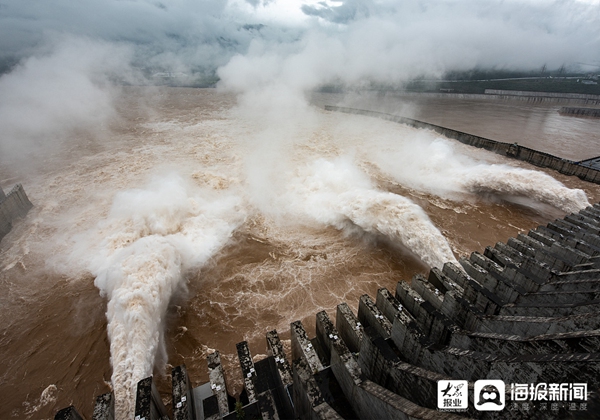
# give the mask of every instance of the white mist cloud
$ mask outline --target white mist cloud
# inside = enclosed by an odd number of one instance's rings
[[[303,6],[304,12],[315,18],[312,24],[297,41],[284,45],[264,40],[252,44],[247,53],[237,55],[219,71],[223,86],[235,89],[251,89],[268,81],[278,81],[300,89],[310,89],[324,83],[339,82],[355,85],[370,81],[389,83],[398,83],[420,75],[440,76],[448,70],[466,70],[476,67],[498,67],[514,69],[527,69],[540,68],[545,64],[550,68],[556,68],[563,64],[598,60],[600,56],[600,7],[573,1],[552,2],[516,1],[494,1],[448,0],[444,1],[362,2],[349,1]]]
[[[110,77],[117,77],[121,80],[131,79],[132,75],[129,67],[130,51],[127,47],[80,38],[58,37],[41,51],[25,60],[10,73],[0,77],[0,125],[2,132],[0,139],[0,163],[21,164],[43,158],[44,154],[54,150],[65,141],[69,132],[76,129],[96,129],[114,115],[113,102],[114,89]]]
[[[568,188],[558,181],[543,172],[512,167],[508,165],[491,164],[473,159],[457,152],[450,141],[438,137],[433,133],[422,130],[413,133],[401,139],[394,137],[378,137],[369,140],[377,143],[378,147],[373,147],[362,151],[369,162],[373,162],[386,174],[403,185],[447,198],[460,200],[464,199],[464,194],[491,194],[504,199],[525,198],[527,204],[535,207],[536,203],[544,203],[566,212],[576,212],[590,205],[583,190]]]
[[[435,75],[448,70],[467,69],[476,66],[495,66],[513,68],[537,68],[545,64],[550,68],[572,63],[598,61],[600,57],[600,6],[598,2],[570,0],[556,1],[514,0],[440,0],[301,1],[275,0],[271,1],[217,0],[204,1],[178,0],[167,2],[145,0],[105,2],[94,0],[71,1],[57,0],[52,2],[4,0],[0,9],[0,58],[29,56],[32,47],[41,42],[48,30],[110,42],[128,43],[135,47],[137,63],[142,66],[178,71],[197,71],[220,67],[236,54],[246,55],[252,40],[260,40],[266,45],[265,54],[277,54],[283,62],[288,58],[301,63],[324,60],[314,54],[320,54],[334,71],[324,73],[319,82],[329,81],[332,76],[346,82],[354,83],[366,77],[379,81],[398,81],[423,73]],[[284,50],[294,50],[296,44],[301,48],[291,55]],[[316,37],[318,50],[312,46]]]

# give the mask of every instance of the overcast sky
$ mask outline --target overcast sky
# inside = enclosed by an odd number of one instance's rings
[[[329,78],[355,80],[364,77],[379,79],[401,79],[424,71],[435,75],[448,70],[492,66],[503,68],[535,68],[547,64],[549,68],[579,63],[600,64],[600,8],[598,0],[350,0],[328,1],[300,0],[118,0],[0,0],[0,54],[3,59],[28,57],[67,35],[127,45],[133,48],[135,65],[182,72],[219,68],[237,54],[250,57],[271,55],[288,56],[301,53],[307,49],[327,49],[326,55],[338,68],[318,69],[327,72]]]

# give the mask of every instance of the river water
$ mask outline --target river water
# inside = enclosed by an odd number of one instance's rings
[[[258,115],[237,104],[236,96],[211,89],[161,88],[125,88],[116,101],[117,117],[98,130],[65,134],[68,138],[31,167],[3,163],[0,167],[0,185],[5,189],[20,181],[35,207],[0,244],[0,358],[0,418],[53,418],[55,411],[73,403],[84,416],[91,417],[95,395],[110,391],[112,354],[121,393],[138,376],[153,371],[168,404],[170,367],[185,363],[195,386],[207,380],[206,353],[218,348],[224,361],[230,392],[240,392],[242,381],[236,368],[235,343],[246,339],[254,356],[266,353],[265,333],[274,328],[287,340],[289,323],[300,319],[312,334],[315,313],[325,309],[334,318],[336,305],[345,300],[355,311],[360,295],[385,287],[393,291],[398,281],[409,281],[415,273],[427,273],[427,265],[460,258],[582,207],[582,189],[591,203],[600,200],[600,187],[463,145],[428,132],[373,118],[324,111],[317,106],[330,103],[395,113],[501,141],[514,142],[571,159],[594,158],[600,136],[596,122],[557,115],[561,104],[529,104],[524,102],[403,97],[395,95],[349,96],[313,94],[313,106],[302,108],[293,116]]]

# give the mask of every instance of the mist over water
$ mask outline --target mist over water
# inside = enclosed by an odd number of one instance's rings
[[[0,279],[14,297],[42,279],[45,285],[68,280],[64,288],[40,287],[45,302],[75,299],[63,291],[75,288],[81,296],[72,301],[96,302],[98,290],[105,299],[106,313],[72,309],[47,317],[63,325],[78,324],[76,339],[67,353],[78,353],[77,363],[63,367],[74,374],[58,379],[52,373],[28,374],[30,390],[40,385],[38,396],[15,394],[9,410],[27,418],[68,405],[74,397],[84,416],[95,395],[109,391],[97,385],[110,381],[123,416],[130,414],[134,383],[152,373],[159,381],[167,360],[172,364],[185,363],[195,381],[206,380],[204,356],[210,348],[222,351],[233,392],[240,392],[235,365],[235,343],[247,339],[254,353],[264,352],[264,333],[276,327],[284,336],[290,321],[302,319],[310,330],[314,313],[323,309],[330,311],[343,300],[355,307],[360,295],[388,287],[415,274],[526,230],[551,218],[545,209],[552,204],[557,215],[586,205],[583,188],[597,200],[597,188],[562,176],[569,188],[542,172],[508,166],[508,160],[480,150],[465,148],[435,134],[376,119],[326,112],[307,105],[304,100],[285,101],[281,114],[267,107],[262,119],[242,104],[252,96],[240,98],[216,90],[127,88],[116,104],[122,120],[112,128],[113,137],[98,150],[93,147],[76,152],[84,156],[62,167],[51,166],[21,180],[36,207],[3,241]],[[50,336],[38,333],[46,354],[39,357],[60,359],[65,337],[57,330]],[[26,319],[10,322],[2,339],[7,346],[30,346],[16,331],[31,329]],[[4,375],[8,383],[16,381],[36,356],[21,360],[10,351],[2,354],[16,366]],[[41,399],[42,392],[50,386],[57,400]],[[528,195],[529,203],[514,204],[506,199]],[[109,331],[106,345],[96,334],[99,327]],[[27,415],[22,402],[40,409]],[[82,376],[78,366],[89,366],[89,372]],[[105,348],[97,354],[88,349]],[[0,179],[9,178],[6,169]]]
[[[509,199],[514,198],[528,198],[528,205],[546,204],[568,213],[577,211],[589,205],[588,199],[583,191],[568,188],[545,173],[539,171],[514,167],[504,164],[486,164],[456,152],[452,142],[426,133],[421,133],[399,144],[390,139],[384,139],[385,146],[368,152],[373,163],[399,183],[446,198],[460,200],[464,199],[464,194],[488,194]]]

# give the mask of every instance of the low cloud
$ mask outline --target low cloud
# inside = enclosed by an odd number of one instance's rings
[[[114,93],[113,80],[130,81],[136,79],[130,67],[131,49],[125,46],[82,38],[58,37],[37,50],[35,54],[24,60],[10,73],[0,77],[0,124],[2,131],[0,142],[1,163],[16,165],[31,164],[34,160],[44,159],[46,154],[62,146],[73,130],[88,129],[96,130],[114,115],[113,101]]]

